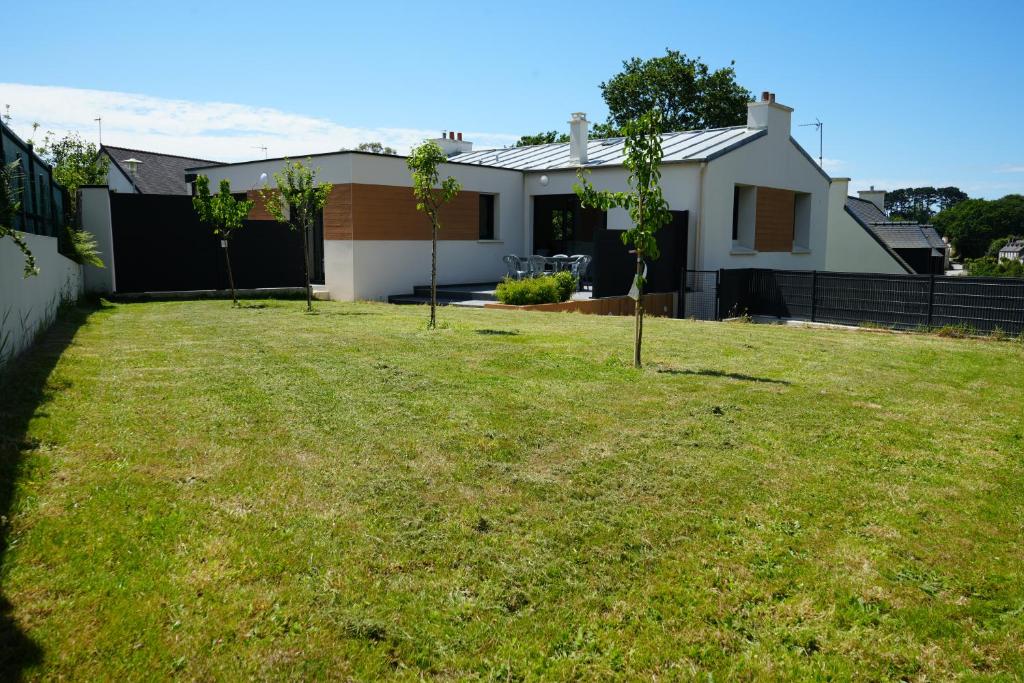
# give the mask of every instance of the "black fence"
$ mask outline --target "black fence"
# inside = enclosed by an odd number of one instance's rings
[[[869,323],[900,329],[934,328],[952,325],[965,326],[984,334],[998,330],[1015,335],[1024,334],[1024,279],[871,274],[751,269],[732,269],[717,271],[687,271],[687,317],[718,319],[746,314],[854,325]],[[709,293],[714,282],[715,316],[710,315]]]
[[[110,193],[116,291],[122,293],[227,289],[228,279],[224,256],[219,240],[208,227],[198,221],[190,196]],[[235,233],[230,246],[233,275],[237,288],[272,288],[304,285],[301,235],[274,221],[245,221],[244,227]]]
[[[15,180],[20,207],[14,218],[14,229],[28,233],[61,238],[61,252],[67,252],[63,227],[71,222],[71,217],[67,216],[68,198],[64,189],[53,180],[51,167],[42,160],[34,150],[32,145],[24,141],[0,120],[0,163],[18,162]]]

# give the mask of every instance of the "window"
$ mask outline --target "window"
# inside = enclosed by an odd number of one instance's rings
[[[739,238],[739,216],[740,194],[740,187],[735,185],[734,190],[733,204],[732,225],[732,239],[735,243]]]
[[[496,238],[495,227],[495,195],[489,194],[479,194],[479,240],[493,240]]]
[[[733,249],[737,251],[753,250],[755,246],[755,219],[757,196],[757,188],[753,186],[736,185],[734,189],[732,213],[732,235]]]
[[[794,201],[794,214],[793,247],[793,251],[805,251],[810,249],[810,234],[811,194],[807,193],[796,193]]]

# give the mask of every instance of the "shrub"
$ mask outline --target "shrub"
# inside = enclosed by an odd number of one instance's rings
[[[577,289],[577,278],[567,271],[560,271],[553,276],[557,285],[559,293],[559,301],[568,301]]]
[[[67,256],[74,261],[82,265],[92,265],[103,269],[104,264],[99,254],[97,243],[92,234],[84,230],[66,227],[69,246],[69,252]]]
[[[969,324],[961,322],[961,323],[943,325],[936,330],[936,334],[941,337],[952,338],[965,338],[976,334],[975,328]]]
[[[525,305],[549,303],[556,303],[567,300],[575,288],[575,278],[569,275],[570,286],[566,289],[563,278],[556,276],[544,276],[536,278],[520,280],[505,279],[497,286],[496,295],[500,302],[512,305]]]

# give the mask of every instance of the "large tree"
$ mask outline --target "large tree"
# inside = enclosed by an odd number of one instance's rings
[[[285,158],[283,170],[274,174],[276,189],[265,186],[258,192],[267,211],[276,221],[286,224],[293,230],[301,232],[305,285],[308,311],[313,312],[312,297],[310,253],[309,244],[312,238],[311,232],[326,203],[332,188],[330,183],[318,183],[316,179],[317,171],[299,161],[291,162]]]
[[[392,147],[384,145],[378,141],[371,141],[358,144],[355,150],[378,154],[393,155],[397,155],[397,151]]]
[[[713,70],[698,58],[691,59],[679,51],[667,49],[665,55],[644,60],[636,57],[623,62],[623,70],[599,86],[609,110],[608,123],[595,126],[595,134],[600,136],[619,131],[629,122],[633,121],[653,109],[661,111],[660,132],[723,127],[741,125],[746,121],[747,104],[751,99],[751,93],[737,83],[733,65]]]
[[[100,155],[97,147],[94,143],[83,140],[77,132],[71,132],[59,138],[52,132],[47,132],[41,145],[37,151],[42,159],[53,167],[53,179],[67,190],[70,203],[67,209],[67,223],[73,224],[77,208],[77,192],[83,185],[106,185],[109,167],[109,158],[105,155]]]
[[[407,160],[407,165],[411,173],[414,196],[417,202],[416,208],[429,218],[432,230],[431,291],[429,329],[436,329],[437,236],[441,226],[439,213],[442,207],[456,197],[462,187],[455,178],[450,176],[441,181],[438,167],[448,159],[439,146],[431,140],[414,149]]]
[[[968,195],[957,187],[950,186],[937,188],[933,187],[901,188],[887,192],[885,199],[885,210],[893,220],[907,220],[922,223],[928,223],[934,215],[968,199]]]
[[[941,234],[949,239],[959,256],[966,258],[976,258],[984,256],[993,240],[1003,237],[1024,233],[1024,195],[1014,194],[996,200],[970,199],[958,203],[934,216],[932,223]]]
[[[569,135],[565,133],[560,133],[556,131],[547,131],[532,135],[525,135],[521,136],[514,146],[517,147],[555,143],[563,143],[569,141]]]
[[[661,174],[659,168],[663,153],[661,145],[662,115],[655,109],[640,116],[636,121],[627,123],[625,127],[625,167],[629,171],[628,182],[631,189],[627,192],[599,191],[591,183],[581,168],[577,173],[579,182],[573,186],[583,207],[608,210],[619,206],[629,212],[633,226],[622,233],[622,243],[633,246],[636,259],[636,273],[631,294],[635,299],[634,366],[640,369],[644,311],[642,298],[646,269],[645,258],[657,259],[660,255],[655,233],[671,219],[668,205],[663,197],[660,185]]]
[[[208,176],[200,175],[196,179],[196,191],[193,197],[193,205],[201,221],[212,229],[213,233],[220,238],[224,252],[233,306],[238,305],[229,252],[229,243],[235,232],[242,228],[250,210],[255,203],[250,200],[238,200],[232,195],[229,180],[221,179],[219,186],[219,194],[210,196]]]

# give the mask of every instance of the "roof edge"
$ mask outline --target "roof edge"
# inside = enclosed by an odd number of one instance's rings
[[[844,211],[877,243],[909,274],[917,274],[906,262],[902,257],[901,257],[876,234],[852,211],[844,204]]]

